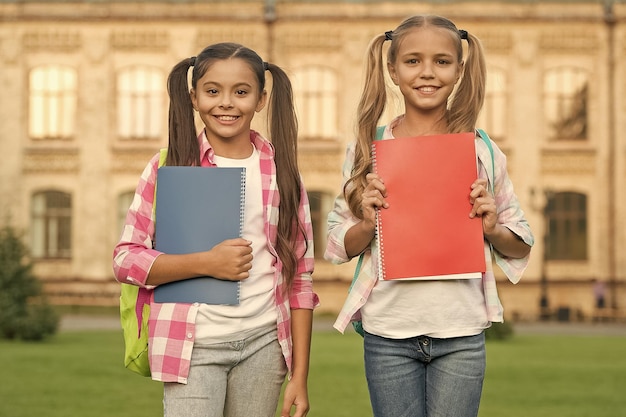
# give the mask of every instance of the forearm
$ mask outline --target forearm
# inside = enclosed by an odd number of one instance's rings
[[[291,312],[291,327],[293,344],[292,365],[292,371],[291,378],[300,380],[305,383],[308,378],[312,327],[313,311],[310,309],[293,309]]]
[[[150,269],[146,283],[149,285],[158,285],[195,277],[202,276],[197,265],[199,262],[199,253],[192,253],[190,254],[182,254],[178,255],[166,254],[162,254],[157,257]]]
[[[358,255],[366,249],[370,245],[373,238],[374,238],[376,229],[374,225],[364,220],[362,220],[349,229],[346,233],[344,239],[346,254],[351,258]]]
[[[485,232],[485,236],[495,249],[503,255],[512,258],[523,258],[529,254],[531,247],[527,244],[518,236],[506,227],[497,223],[492,232],[488,234]]]

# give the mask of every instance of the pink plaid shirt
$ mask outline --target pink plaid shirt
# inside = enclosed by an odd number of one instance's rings
[[[167,382],[186,383],[195,337],[195,319],[200,305],[176,303],[154,303],[150,286],[145,285],[152,263],[162,253],[153,249],[154,226],[153,211],[154,191],[160,154],[156,154],[150,161],[141,175],[132,204],[128,212],[121,239],[114,249],[113,271],[118,282],[139,285],[141,294],[150,296],[149,342],[149,354],[152,379]],[[275,302],[277,309],[277,334],[288,369],[291,370],[292,354],[291,321],[291,309],[313,309],[319,302],[317,295],[313,292],[311,276],[314,264],[314,256],[311,221],[307,195],[303,185],[299,215],[306,232],[306,241],[301,237],[294,243],[298,261],[297,269],[290,292],[285,296],[281,290],[283,286],[282,264],[275,251],[279,203],[273,145],[256,132],[251,131],[251,140],[260,153],[263,201],[265,214],[265,232],[268,238],[269,246],[276,259],[274,281]],[[214,152],[203,131],[199,138],[201,145],[201,167],[215,167],[213,160]]]
[[[533,235],[521,209],[506,169],[506,157],[493,141],[495,176],[495,197],[498,213],[498,222],[512,231],[531,247],[534,242]],[[377,240],[374,238],[370,247],[364,253],[361,269],[335,322],[334,327],[342,333],[352,320],[360,320],[360,308],[364,305],[377,281],[378,265],[374,260],[378,258]],[[344,242],[346,232],[359,221],[350,211],[342,193],[336,198],[334,208],[328,217],[329,234],[325,258],[336,264],[346,263],[350,260],[346,253]],[[487,269],[483,276],[483,285],[488,319],[492,322],[503,322],[503,309],[497,293],[496,282],[492,267],[492,247],[485,242],[485,256]],[[518,259],[506,257],[493,249],[493,254],[497,265],[501,268],[511,282],[518,283],[528,263],[529,256]],[[477,138],[475,143],[478,160],[479,178],[487,178],[490,185],[493,184],[491,155],[489,149],[481,139]],[[351,177],[355,151],[355,142],[351,142],[347,149],[343,170],[343,184]],[[383,135],[384,139],[392,138],[391,128],[400,120],[401,116],[387,126]]]

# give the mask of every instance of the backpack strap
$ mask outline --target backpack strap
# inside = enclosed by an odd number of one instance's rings
[[[479,135],[483,141],[484,141],[488,148],[490,152],[492,165],[492,177],[491,190],[495,195],[495,164],[493,147],[491,143],[491,141],[487,133],[482,129],[476,129]]]
[[[384,137],[383,136],[386,126],[385,125],[377,127],[376,132],[375,140],[380,140]]]
[[[160,154],[158,167],[161,167],[166,165],[166,162],[168,150],[167,148],[161,148],[159,152]]]
[[[167,153],[168,149],[166,148],[161,148],[159,152],[159,159],[158,168],[159,168],[166,165]],[[156,207],[156,201],[157,183],[155,182],[154,196],[153,205],[153,216],[154,218]]]

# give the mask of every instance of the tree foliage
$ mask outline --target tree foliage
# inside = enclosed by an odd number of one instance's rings
[[[9,226],[3,226],[0,230],[0,338],[32,340],[41,340],[57,331],[59,320],[58,314],[54,310],[47,302],[42,292],[41,284],[32,272],[32,263],[29,259],[27,248],[15,230]]]

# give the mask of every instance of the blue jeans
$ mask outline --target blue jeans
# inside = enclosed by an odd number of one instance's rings
[[[276,412],[282,385],[284,381],[287,369],[277,337],[276,329],[270,332],[238,341],[205,345],[196,344],[193,348],[188,384],[164,383],[164,417],[273,417]]]
[[[484,332],[474,336],[445,339],[432,338],[423,336],[399,340],[380,337],[365,332],[364,339],[365,370],[374,417],[477,417],[486,363]]]

